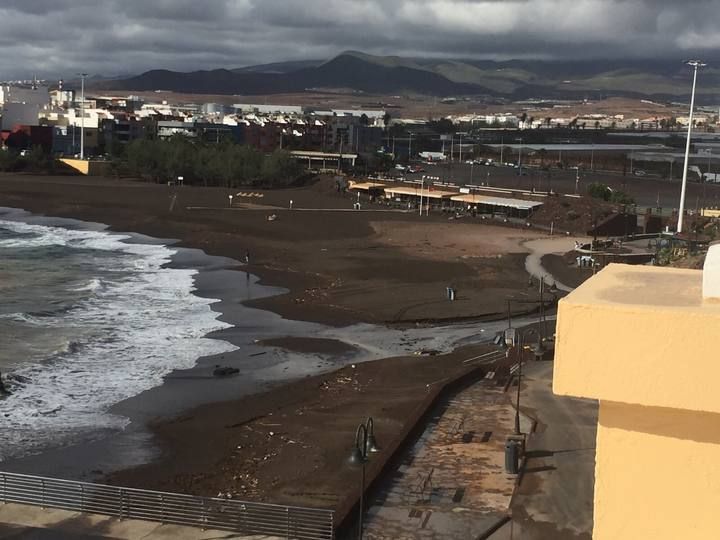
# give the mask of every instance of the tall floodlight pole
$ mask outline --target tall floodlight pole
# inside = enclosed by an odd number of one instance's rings
[[[85,78],[87,77],[87,73],[81,73],[81,124],[80,159],[84,159],[84,117],[85,99],[84,94]]]
[[[683,174],[679,211],[677,233],[682,233],[685,204],[686,191],[689,160],[689,155],[691,140],[695,94],[697,76],[698,68],[707,65],[697,60],[691,60],[686,63],[694,68],[693,76],[693,80],[689,118],[688,127]]]

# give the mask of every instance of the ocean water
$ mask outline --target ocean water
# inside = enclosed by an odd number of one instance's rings
[[[193,367],[198,357],[232,351],[236,348],[225,341],[205,338],[207,333],[228,328],[209,307],[215,300],[194,296],[196,269],[166,268],[175,251],[169,246],[139,241],[131,237],[72,222],[37,219],[25,213],[7,210],[0,212],[0,371],[10,395],[0,399],[0,462],[104,435],[127,425],[128,419],[108,412],[112,405],[160,384],[168,372]]]

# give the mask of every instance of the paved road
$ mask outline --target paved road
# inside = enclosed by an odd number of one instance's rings
[[[553,282],[559,290],[570,292],[574,289],[564,284],[546,270],[542,265],[542,257],[548,254],[563,254],[573,249],[576,241],[584,242],[590,239],[583,237],[557,237],[555,238],[543,238],[524,242],[523,246],[531,252],[526,259],[525,267],[528,272],[537,279],[544,278],[549,287]]]
[[[495,540],[590,540],[592,528],[595,444],[597,419],[597,402],[555,396],[551,390],[553,366],[551,362],[529,363],[524,370],[521,409],[538,420],[538,430],[529,440],[527,469],[512,505],[513,521],[491,538]]]

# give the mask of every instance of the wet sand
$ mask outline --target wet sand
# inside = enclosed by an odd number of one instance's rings
[[[264,346],[281,348],[292,352],[309,353],[316,353],[335,356],[341,356],[356,352],[355,348],[339,340],[317,338],[295,337],[286,337],[282,338],[268,339],[257,342]]]

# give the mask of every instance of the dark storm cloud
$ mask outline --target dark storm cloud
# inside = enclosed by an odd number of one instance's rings
[[[1,0],[0,5],[0,79],[21,75],[68,76],[80,71],[110,75],[137,72],[153,68],[184,70],[240,67],[248,64],[296,59],[327,58],[349,48],[379,54],[473,58],[536,58],[680,57],[698,54],[706,58],[715,57],[720,47],[720,0],[207,0]]]

